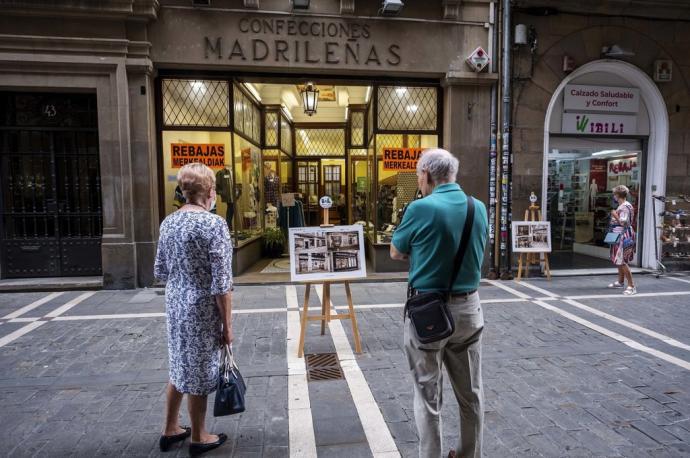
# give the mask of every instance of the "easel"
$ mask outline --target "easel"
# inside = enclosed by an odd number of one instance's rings
[[[529,267],[532,265],[541,265],[540,255],[544,255],[544,269],[548,279],[551,280],[551,275],[548,256],[548,253],[545,252],[541,253],[519,253],[518,270],[516,281],[520,282],[522,275],[523,264],[525,268],[525,277],[528,277],[529,271]],[[541,221],[541,211],[539,206],[533,203],[532,203],[525,212],[524,221]]]
[[[304,346],[307,327],[309,321],[321,321],[321,335],[325,335],[325,327],[326,323],[334,319],[350,319],[352,326],[355,345],[355,353],[361,354],[361,345],[359,332],[351,293],[350,282],[346,280],[338,281],[324,281],[322,294],[321,315],[309,315],[308,312],[311,287],[321,283],[309,282],[305,284],[306,288],[302,313],[300,335],[298,347],[298,358],[302,358],[304,354]],[[331,313],[331,284],[344,283],[348,305],[348,314]],[[334,227],[329,222],[329,209],[324,207],[324,223],[319,227]]]

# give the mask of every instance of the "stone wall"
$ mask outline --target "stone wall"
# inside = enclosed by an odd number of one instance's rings
[[[670,58],[673,62],[673,82],[657,84],[667,105],[670,128],[668,154],[667,194],[690,193],[690,63],[690,36],[687,32],[688,22],[674,21],[659,21],[628,18],[563,14],[547,17],[541,17],[517,13],[513,24],[534,25],[538,39],[538,47],[531,70],[530,54],[523,48],[515,54],[513,121],[514,180],[513,217],[519,220],[529,204],[528,197],[531,191],[541,195],[542,180],[544,123],[547,107],[555,90],[566,74],[562,69],[562,56],[567,55],[574,59],[575,67],[601,58],[601,47],[616,44],[635,52],[635,56],[624,59],[652,77],[654,60]]]

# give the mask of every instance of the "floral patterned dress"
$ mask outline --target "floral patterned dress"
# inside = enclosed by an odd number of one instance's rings
[[[618,222],[612,218],[611,223],[611,231],[617,233],[621,233],[618,243],[611,245],[610,252],[610,258],[612,263],[617,266],[628,264],[634,261],[636,247],[635,238],[635,234],[632,226],[634,211],[632,204],[626,201],[617,208],[619,218]]]
[[[197,395],[205,395],[214,391],[217,385],[222,329],[221,319],[214,296],[227,293],[232,287],[232,273],[231,266],[232,250],[228,228],[224,219],[208,212],[192,211],[176,211],[167,217],[160,226],[160,234],[154,268],[155,277],[166,282],[166,306],[170,381],[179,392]]]

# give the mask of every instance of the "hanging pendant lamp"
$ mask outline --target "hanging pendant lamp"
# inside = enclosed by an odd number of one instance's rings
[[[313,83],[308,83],[301,92],[302,99],[303,103],[304,113],[310,116],[315,115],[317,111],[318,99],[319,91]]]

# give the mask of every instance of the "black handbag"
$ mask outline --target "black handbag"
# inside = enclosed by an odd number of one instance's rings
[[[459,272],[469,242],[474,220],[474,202],[472,197],[468,196],[468,203],[466,219],[461,237],[459,247],[454,260],[454,266],[447,291],[441,292],[428,292],[420,293],[409,298],[405,305],[405,311],[411,322],[417,338],[421,344],[425,344],[435,342],[451,336],[455,330],[453,317],[448,309],[448,303],[454,282]]]
[[[215,397],[213,413],[214,416],[225,416],[240,413],[245,411],[245,399],[246,385],[235,362],[231,346],[226,345],[222,351],[218,385]]]

